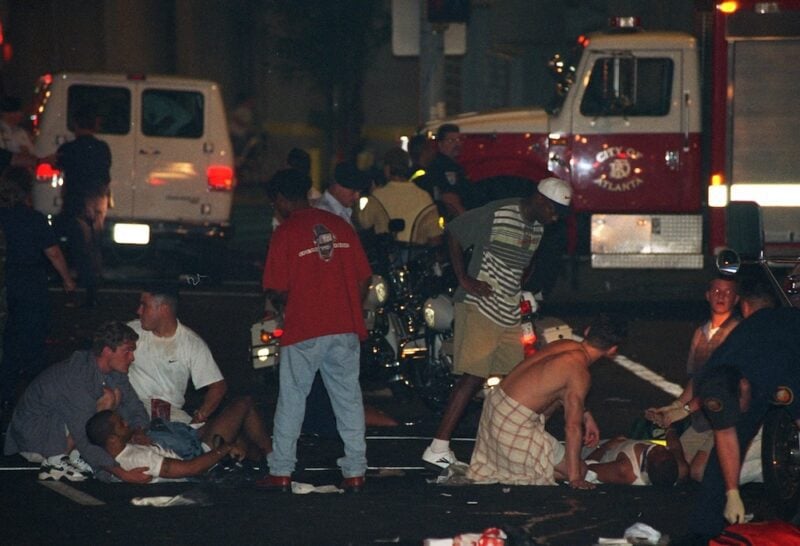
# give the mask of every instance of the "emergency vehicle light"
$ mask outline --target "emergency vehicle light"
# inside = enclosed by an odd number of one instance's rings
[[[640,28],[640,18],[633,16],[619,16],[611,18],[610,22],[610,26],[615,29],[627,29],[631,30]]]
[[[719,174],[714,174],[711,179],[711,184],[708,188],[708,205],[711,207],[725,207],[728,203],[728,189],[724,182],[723,176]]]
[[[37,165],[35,175],[37,181],[44,183],[49,183],[55,187],[60,186],[62,182],[61,175],[61,171],[57,169],[49,163],[44,162]]]
[[[213,191],[229,191],[233,189],[234,185],[234,175],[233,170],[231,167],[223,165],[212,165],[207,168],[207,179],[209,189]]]

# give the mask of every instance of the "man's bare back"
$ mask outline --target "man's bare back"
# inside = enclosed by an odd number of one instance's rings
[[[580,396],[581,402],[590,385],[590,375],[588,371],[589,357],[580,342],[569,340],[559,340],[548,345],[540,351],[523,361],[501,382],[500,386],[506,394],[521,404],[538,413],[550,414],[556,402],[565,403],[565,396],[569,393]]]

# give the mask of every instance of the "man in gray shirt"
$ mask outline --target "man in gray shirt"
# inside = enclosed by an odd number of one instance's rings
[[[94,471],[105,471],[125,481],[145,483],[151,479],[142,469],[123,470],[105,450],[90,443],[86,437],[85,424],[99,409],[112,409],[117,411],[143,436],[142,430],[148,425],[148,417],[143,405],[129,383],[128,370],[132,362],[138,336],[131,328],[121,322],[109,322],[99,327],[93,334],[92,350],[88,351],[77,351],[66,361],[53,365],[44,371],[28,386],[15,409],[6,437],[4,452],[7,456],[18,452],[30,461],[42,463],[38,479],[81,481]],[[108,474],[100,474],[100,478],[109,478]]]

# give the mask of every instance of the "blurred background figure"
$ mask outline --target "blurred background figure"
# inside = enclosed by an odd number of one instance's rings
[[[33,210],[31,196],[33,180],[30,170],[20,167],[8,167],[0,177],[0,221],[6,240],[5,281],[8,313],[3,338],[3,353],[0,365],[0,399],[2,406],[3,417],[7,419],[14,404],[18,381],[24,373],[30,380],[45,367],[45,341],[49,330],[50,310],[50,299],[48,291],[48,265],[52,265],[61,277],[65,291],[72,292],[76,287],[70,274],[54,233],[41,213]]]
[[[21,100],[16,97],[4,97],[0,102],[0,147],[10,152],[15,153],[23,152],[30,153],[33,151],[33,145],[28,133],[21,125],[24,118]]]

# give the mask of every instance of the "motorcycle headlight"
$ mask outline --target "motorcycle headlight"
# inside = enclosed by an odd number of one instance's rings
[[[425,303],[423,309],[423,314],[426,325],[430,328],[439,331],[445,331],[451,329],[453,318],[453,302],[446,296],[440,295],[433,298],[428,298]]]
[[[381,275],[372,275],[370,282],[367,296],[364,302],[364,308],[370,310],[374,310],[384,305],[388,299],[389,293],[388,286]]]

